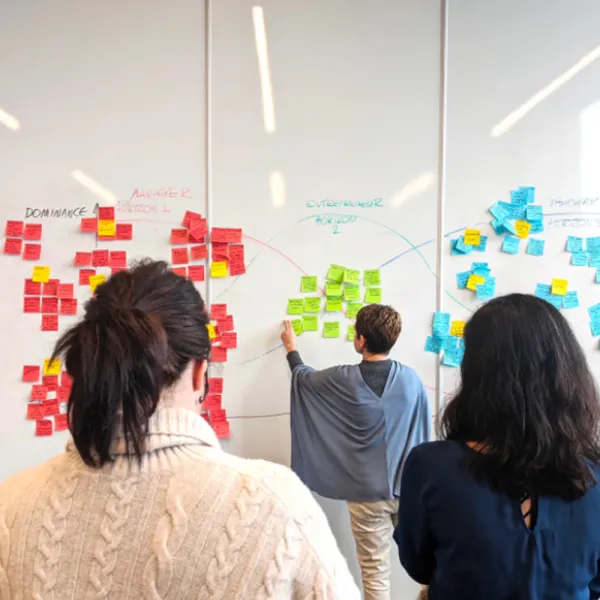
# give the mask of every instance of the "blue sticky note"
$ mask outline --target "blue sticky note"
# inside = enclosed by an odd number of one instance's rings
[[[586,247],[589,252],[594,253],[600,253],[600,237],[588,237],[586,241]]]
[[[598,319],[594,320],[594,318],[590,323],[590,328],[593,336],[596,337],[600,335],[600,320]]]
[[[460,236],[462,237],[459,237],[456,243],[455,249],[461,253],[465,254],[469,254],[473,251],[473,246],[465,244],[464,241],[464,236]]]
[[[464,272],[461,272],[456,274],[457,280],[457,284],[459,289],[466,289],[466,286],[469,278],[472,273],[470,272],[472,271],[468,271]]]
[[[522,186],[518,189],[525,191],[527,196],[526,199],[527,204],[533,204],[535,200],[535,187],[531,186]]]
[[[511,203],[519,205],[527,203],[527,193],[525,189],[519,188],[521,189],[511,191]]]
[[[514,204],[510,203],[500,202],[500,204],[508,213],[508,219],[518,220],[520,219],[524,219],[526,214],[526,208],[525,204]]]
[[[570,309],[579,307],[579,303],[578,294],[576,291],[568,291],[566,295],[562,299],[562,308],[566,309]]]
[[[543,220],[543,210],[542,206],[538,205],[529,205],[526,209],[526,220],[530,222],[538,222]]]
[[[572,236],[568,236],[567,241],[566,247],[566,251],[572,253],[579,252],[583,251],[583,239],[578,237]]]
[[[442,362],[444,366],[452,367],[456,368],[460,366],[461,361],[461,357],[459,357],[459,352],[456,350],[445,350],[443,357]]]
[[[447,337],[449,334],[451,315],[448,313],[437,312],[434,313],[432,329],[433,335],[434,337],[443,339]]]
[[[496,277],[489,277],[484,284],[480,284],[476,286],[476,295],[478,299],[489,299],[494,297],[496,290]]]
[[[515,225],[510,221],[506,221],[504,224],[504,229],[505,227],[506,231],[513,235],[517,235],[517,231]]]
[[[557,310],[561,310],[562,306],[562,299],[563,297],[550,294],[547,298],[542,298],[547,302],[553,305]]]
[[[448,337],[443,340],[442,349],[445,351],[451,351],[456,349],[458,344],[458,340],[459,338],[455,336],[449,335]]]
[[[544,233],[544,224],[541,220],[540,222],[535,222],[531,223],[530,234]]]
[[[489,211],[495,219],[501,222],[508,218],[508,211],[498,202],[488,209]]]
[[[590,254],[589,261],[589,266],[594,267],[600,267],[600,252],[594,252]]]
[[[506,253],[513,254],[517,254],[519,250],[520,242],[520,238],[513,236],[507,236],[504,240],[502,246],[502,251]]]
[[[571,256],[571,264],[575,266],[588,266],[589,262],[589,254],[586,252],[574,252]]]
[[[505,227],[504,226],[505,220],[494,219],[494,220],[490,222],[494,230],[497,235],[501,235],[505,233],[506,231]]]
[[[434,338],[435,337],[428,336],[426,340],[425,351],[438,354],[441,352],[442,348],[443,340]]]
[[[595,281],[596,283],[600,283],[600,269],[597,269],[596,274]]]
[[[588,309],[588,311],[589,315],[592,320],[599,320],[600,322],[600,303],[597,304],[592,306]]]
[[[527,250],[527,254],[535,256],[543,256],[544,252],[545,242],[544,240],[534,239],[529,239]]]
[[[486,267],[479,267],[475,269],[474,268],[473,274],[479,276],[486,278],[488,278],[491,273],[491,269]]]
[[[487,248],[488,237],[484,235],[480,235],[480,244],[477,246],[473,246],[473,250],[479,252],[485,252]]]
[[[472,270],[483,268],[489,268],[489,263],[487,262],[472,262]]]
[[[545,299],[550,296],[552,288],[550,284],[537,283],[535,291],[535,296],[539,298]]]

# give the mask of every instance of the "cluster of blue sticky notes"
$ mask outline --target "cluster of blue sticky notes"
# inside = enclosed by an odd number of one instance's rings
[[[589,266],[594,267],[600,267],[600,253],[596,252],[592,252],[589,257]]]
[[[507,236],[504,240],[502,246],[502,251],[509,254],[517,254],[519,250],[520,242],[520,238],[513,236]]]
[[[468,271],[464,272],[461,272],[456,274],[457,280],[457,284],[459,289],[466,289],[466,286],[469,278],[472,273],[470,272],[472,271]]]
[[[489,208],[489,211],[495,219],[500,222],[504,221],[509,215],[508,211],[498,202],[493,205],[493,206]]]
[[[496,277],[490,277],[482,284],[478,284],[476,287],[476,297],[479,299],[489,299],[494,297],[496,290]]]
[[[567,241],[566,247],[566,251],[571,253],[582,252],[583,250],[583,239],[579,237],[572,236],[568,236]]]
[[[544,252],[545,244],[545,240],[534,239],[530,239],[528,243],[527,250],[527,254],[535,256],[543,256]]]
[[[594,337],[596,337],[600,335],[600,320],[596,320],[592,319],[590,322],[590,326],[591,332]]]
[[[441,353],[443,343],[443,339],[438,339],[431,336],[428,336],[426,340],[425,351],[437,354]]]
[[[537,283],[535,291],[535,296],[539,298],[545,299],[551,295],[551,291],[552,287],[550,284]]]
[[[476,246],[473,246],[473,250],[479,252],[485,252],[487,248],[488,238],[488,237],[484,235],[480,235],[480,244]]]
[[[568,291],[566,295],[562,299],[562,308],[569,309],[576,308],[580,306],[579,302],[578,293],[575,291]]]
[[[542,206],[538,205],[529,205],[526,209],[526,220],[530,222],[539,222],[543,220],[543,210]]]
[[[574,252],[571,256],[571,264],[575,266],[589,266],[589,254],[586,252]]]
[[[538,221],[540,222],[535,222],[531,223],[530,234],[534,234],[543,233],[544,231],[544,225],[542,221]]]
[[[600,237],[588,237],[586,241],[586,247],[589,252],[594,253],[600,253]]]
[[[544,298],[545,301],[554,306],[557,310],[561,310],[562,306],[562,299],[563,297],[550,294],[550,295]]]
[[[434,337],[443,339],[447,337],[449,334],[451,315],[448,313],[437,312],[434,313],[432,329],[433,335]]]

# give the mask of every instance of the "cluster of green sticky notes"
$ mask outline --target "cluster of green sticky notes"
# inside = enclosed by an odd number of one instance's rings
[[[365,303],[380,303],[382,295],[381,288],[372,287],[374,288],[367,288],[365,292]]]
[[[328,280],[336,282],[341,283],[343,280],[345,269],[343,266],[332,264],[329,268],[327,276]]]
[[[378,286],[381,284],[380,269],[375,269],[373,270],[364,270],[364,283],[365,287]]]
[[[345,269],[343,277],[343,283],[354,285],[358,285],[360,280],[360,271],[356,270],[349,269]]]
[[[290,315],[302,315],[304,311],[304,298],[296,299],[288,299],[288,308],[287,313]]]
[[[351,324],[348,325],[347,334],[347,340],[349,341],[353,341],[355,338],[355,326]]]
[[[304,330],[303,327],[303,323],[302,319],[295,319],[291,321],[291,323],[292,327],[295,334],[298,335],[302,334]]]
[[[326,312],[339,312],[343,310],[342,298],[328,298],[326,302]]]
[[[349,285],[344,287],[344,300],[349,301],[356,301],[360,300],[360,289],[358,285]]]
[[[329,297],[341,297],[343,292],[341,283],[330,282],[328,281],[325,288],[326,296]]]
[[[347,318],[356,319],[358,313],[362,307],[362,303],[358,302],[352,302],[347,304],[346,313]]]
[[[336,338],[340,337],[340,326],[339,322],[335,321],[328,321],[324,322],[323,335],[324,338]]]
[[[318,287],[317,284],[317,276],[303,276],[301,279],[301,293],[312,293],[317,292]]]
[[[321,309],[321,297],[308,297],[304,299],[304,312],[309,313],[319,313]]]
[[[302,319],[303,330],[307,332],[310,331],[318,331],[318,316],[308,316],[304,315]]]

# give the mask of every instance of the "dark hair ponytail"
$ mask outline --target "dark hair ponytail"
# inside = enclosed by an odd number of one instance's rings
[[[156,410],[162,391],[177,381],[191,360],[207,360],[210,348],[206,327],[208,319],[201,296],[191,282],[172,273],[163,262],[141,262],[128,272],[120,272],[97,289],[96,297],[88,302],[84,319],[61,337],[54,351],[54,357],[64,356],[67,371],[73,380],[68,406],[69,426],[76,446],[84,462],[91,466],[101,466],[111,460],[111,449],[118,435],[122,434],[128,453],[141,459],[149,419]]]

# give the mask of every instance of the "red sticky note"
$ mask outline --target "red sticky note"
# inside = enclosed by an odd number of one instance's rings
[[[173,265],[178,265],[185,264],[189,262],[188,252],[188,248],[173,248],[171,251],[172,257],[172,261],[171,261]]]
[[[54,430],[57,432],[64,431],[68,429],[68,414],[64,413],[62,414],[58,414],[54,416]]]
[[[92,252],[76,252],[74,262],[74,266],[90,266],[92,261]]]
[[[221,409],[222,397],[220,394],[209,393],[206,397],[201,407],[205,410],[217,410]]]
[[[41,312],[47,314],[58,314],[58,297],[43,297],[41,303]]]
[[[78,300],[74,298],[62,298],[60,301],[60,315],[77,315]]]
[[[229,265],[229,276],[238,276],[246,273],[245,265],[243,261],[236,260],[234,261],[230,260]]]
[[[52,435],[53,427],[51,420],[42,419],[44,420],[37,420],[36,425],[35,436],[40,437],[47,437]]]
[[[31,389],[30,396],[30,401],[42,401],[47,399],[47,395],[48,391],[46,387],[42,385],[33,385]]]
[[[229,349],[233,349],[237,348],[237,333],[233,332],[221,332],[221,347]]]
[[[115,211],[114,207],[99,207],[98,209],[97,216],[98,220],[105,221],[115,221]]]
[[[57,400],[48,400],[43,403],[43,407],[45,411],[45,417],[49,416],[58,415],[60,412],[59,405]]]
[[[229,315],[222,319],[217,319],[217,324],[220,331],[225,332],[230,332],[235,329],[234,324],[233,316]]]
[[[33,241],[37,241],[41,240],[42,234],[42,224],[34,223],[30,223],[26,224],[25,223],[23,236],[25,240]]]
[[[104,267],[109,266],[109,251],[106,249],[99,249],[92,252],[92,266],[97,267]]]
[[[58,331],[59,325],[58,315],[50,314],[43,314],[42,316],[41,331]]]
[[[24,295],[41,295],[42,289],[42,284],[38,282],[35,282],[31,279],[26,279],[24,286]]]
[[[231,437],[230,432],[230,425],[228,421],[218,421],[213,424],[213,429],[217,438],[220,439],[228,439]]]
[[[35,365],[26,365],[23,367],[22,382],[34,383],[39,380],[41,370],[39,366]]]
[[[7,220],[5,234],[8,237],[20,237],[23,235],[24,225],[24,221],[17,221]]]
[[[188,268],[188,276],[191,281],[198,282],[203,282],[205,279],[205,267],[202,265],[198,266],[198,265],[194,266],[190,265]]]
[[[20,238],[6,238],[4,248],[4,253],[11,255],[17,255],[21,254],[23,244],[23,240]]]
[[[96,275],[96,271],[93,269],[81,269],[79,272],[79,285],[89,285],[89,280],[90,276]]]
[[[68,402],[70,394],[71,388],[67,386],[62,385],[57,388],[56,393],[56,398],[59,403],[61,403]]]
[[[197,245],[190,248],[191,261],[200,260],[204,260],[208,258],[208,250],[206,245]]]
[[[39,296],[35,296],[31,297],[27,296],[24,299],[24,313],[39,313],[41,310],[41,299]]]
[[[67,387],[70,389],[72,385],[72,377],[70,376],[68,372],[64,371],[61,374],[61,386]]]
[[[97,218],[82,218],[81,221],[80,231],[83,233],[97,233]]]
[[[208,378],[209,388],[209,393],[222,394],[223,392],[223,378]]]
[[[47,388],[48,392],[56,392],[59,386],[59,375],[42,375],[42,384]]]
[[[177,275],[182,277],[187,278],[187,267],[175,267],[170,270]]]
[[[244,245],[240,244],[234,244],[229,246],[229,256],[231,261],[236,261],[238,260],[244,263],[245,257]]]
[[[34,420],[43,419],[45,416],[45,408],[43,404],[27,404],[27,413],[26,420]]]
[[[211,350],[210,361],[217,363],[227,362],[227,349],[223,347],[213,346]]]
[[[225,318],[227,315],[227,304],[216,304],[211,304],[210,309],[210,316],[211,320],[217,320]]]
[[[49,281],[43,284],[42,293],[45,296],[56,296],[58,292],[58,286],[60,282],[58,279],[50,279]]]
[[[210,417],[211,423],[225,421],[227,420],[227,417],[226,410],[222,409],[217,409],[210,412]]]
[[[73,298],[74,292],[74,283],[59,283],[57,287],[57,296],[62,299],[67,298]]]
[[[116,236],[115,236],[117,240],[132,240],[133,230],[133,225],[130,223],[117,223],[116,226]]]
[[[25,244],[24,248],[23,257],[24,260],[39,260],[41,256],[41,244]]]
[[[228,244],[224,243],[216,242],[211,243],[211,253],[212,261],[227,261],[229,258],[229,248]]]
[[[171,245],[180,245],[188,243],[188,233],[187,229],[172,229],[171,234]]]
[[[111,270],[111,275],[114,275],[122,271],[127,271],[127,268],[125,267],[112,267]]]
[[[112,268],[127,268],[127,255],[126,251],[111,251],[109,258],[109,266]]]
[[[191,221],[195,221],[202,220],[202,218],[201,214],[191,211],[186,211],[183,218],[182,225],[187,228],[190,228]]]
[[[242,229],[234,228],[213,228],[211,232],[211,242],[221,242],[225,243],[234,244],[241,243],[242,239]]]

